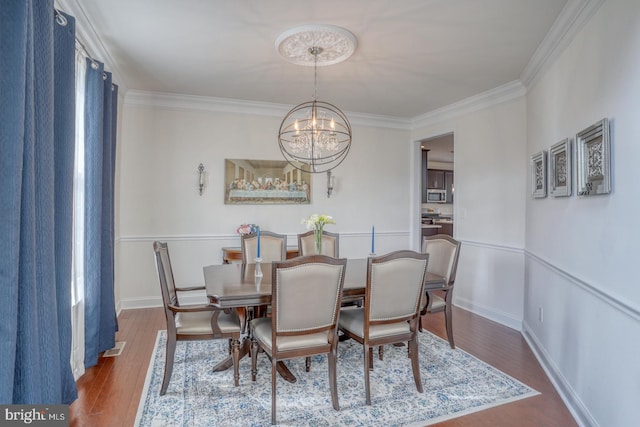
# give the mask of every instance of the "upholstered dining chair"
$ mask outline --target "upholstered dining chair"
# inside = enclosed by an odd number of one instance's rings
[[[429,260],[428,271],[429,272],[445,277],[445,287],[440,290],[426,292],[426,301],[421,312],[421,316],[431,313],[444,312],[446,331],[448,340],[451,348],[455,348],[453,333],[452,319],[453,315],[452,310],[452,301],[453,291],[461,245],[461,243],[447,235],[442,234],[427,236],[423,237],[422,252],[430,254]]]
[[[262,349],[271,359],[272,400],[271,419],[272,424],[276,424],[276,366],[278,361],[321,354],[328,354],[329,379],[333,408],[339,410],[336,372],[338,336],[337,329],[347,260],[320,255],[310,255],[272,264],[272,313],[270,318],[266,317],[258,318],[251,321],[252,339],[252,381],[256,380],[258,349]],[[308,310],[308,301],[314,301],[314,310]]]
[[[169,385],[172,373],[176,346],[176,341],[191,340],[201,340],[221,338],[229,339],[229,350],[232,356],[234,371],[234,385],[239,386],[239,356],[240,322],[235,312],[228,314],[210,305],[183,305],[179,303],[178,293],[182,291],[205,290],[204,286],[200,287],[176,288],[167,243],[156,241],[153,245],[167,325],[167,337],[164,375],[160,395],[164,395]]]
[[[329,232],[322,230],[322,255],[326,255],[332,257],[339,258],[339,234]],[[298,245],[298,252],[299,256],[313,255],[317,253],[315,242],[315,234],[313,230],[297,235]]]
[[[287,242],[287,236],[269,231],[264,230],[260,230],[260,257],[263,263],[270,263],[276,261],[282,261],[286,260]],[[242,262],[245,264],[253,263],[257,256],[258,237],[258,233],[251,233],[242,236],[241,240],[242,252]]]
[[[373,346],[379,346],[407,342],[416,387],[419,393],[423,392],[418,359],[418,325],[420,317],[420,303],[424,288],[429,255],[409,250],[403,250],[368,259],[367,278],[363,308],[345,308],[340,311],[339,328],[347,336],[362,344],[364,349],[364,367],[366,404],[371,406],[370,379],[370,369],[373,358]]]

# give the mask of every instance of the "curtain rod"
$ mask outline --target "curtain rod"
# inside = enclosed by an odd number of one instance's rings
[[[100,67],[99,62],[92,57],[83,43],[78,38],[74,36],[76,44],[80,49],[86,58],[90,59],[92,66],[92,68],[97,70]],[[58,24],[62,26],[66,26],[68,21],[67,19],[61,11],[54,7],[55,17]],[[106,72],[103,72],[103,79],[106,80],[107,76]],[[114,90],[114,86],[112,83],[112,91]]]
[[[92,68],[97,69],[99,68],[99,62],[92,57],[85,46],[78,38],[74,36],[76,44],[79,46],[85,56],[90,60],[92,64]],[[57,23],[62,26],[66,26],[68,21],[67,19],[61,11],[54,7],[55,18]]]

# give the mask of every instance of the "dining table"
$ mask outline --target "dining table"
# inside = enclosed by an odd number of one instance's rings
[[[209,303],[217,308],[228,311],[234,309],[240,314],[244,326],[247,308],[263,307],[268,306],[271,302],[272,263],[261,263],[258,269],[263,275],[256,275],[256,264],[246,264],[237,263],[233,264],[210,265],[203,267],[206,291]],[[342,298],[342,302],[358,301],[364,299],[367,277],[367,258],[347,259]],[[445,278],[435,274],[427,272],[425,284],[425,291],[434,291],[445,287]],[[277,370],[283,378],[290,382],[296,382],[295,378],[282,362],[278,362]],[[233,359],[229,356],[214,367],[214,371],[222,371],[232,366]],[[250,353],[250,337],[245,337],[240,348],[240,359]]]

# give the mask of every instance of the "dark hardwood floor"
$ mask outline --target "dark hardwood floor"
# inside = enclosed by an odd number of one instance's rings
[[[519,332],[456,307],[454,311],[454,334],[456,346],[539,391],[540,395],[492,408],[437,424],[438,426],[457,427],[461,426],[476,427],[490,426],[547,427],[555,426],[564,427],[577,425]],[[99,358],[98,365],[89,369],[78,381],[78,399],[70,406],[70,426],[108,427],[133,425],[157,331],[166,327],[162,308],[123,310],[119,317],[119,330],[116,341],[126,341],[126,345],[120,357]],[[426,316],[423,323],[424,328],[446,339],[443,313]],[[429,384],[424,384],[426,391]]]

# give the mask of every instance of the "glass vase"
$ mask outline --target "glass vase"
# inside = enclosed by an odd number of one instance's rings
[[[322,255],[322,230],[321,228],[319,229],[315,229],[314,232],[315,241],[316,253],[320,255],[321,253]]]

